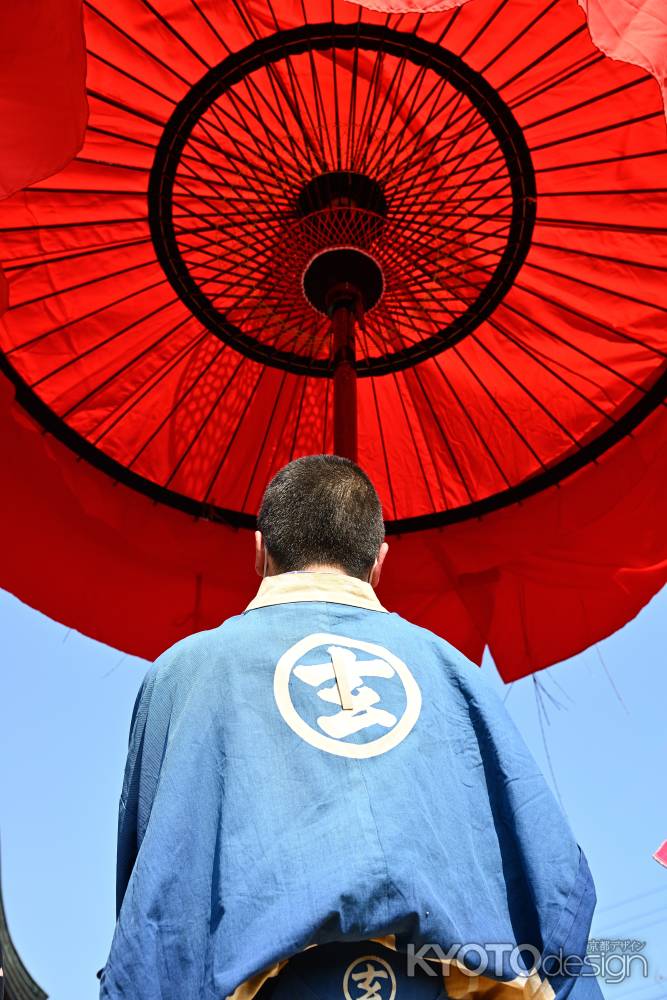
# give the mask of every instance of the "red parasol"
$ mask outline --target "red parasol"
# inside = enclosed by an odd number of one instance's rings
[[[4,370],[16,387],[18,402],[3,405],[5,553],[1,583],[56,618],[126,650],[152,657],[176,638],[240,610],[252,589],[248,536],[263,487],[273,471],[296,454],[353,449],[382,492],[392,550],[381,595],[387,605],[442,633],[476,660],[488,643],[505,679],[515,678],[576,652],[626,622],[667,579],[664,521],[665,257],[665,125],[659,89],[645,70],[607,58],[593,45],[575,0],[479,0],[440,14],[378,14],[346,2],[92,1],[84,4],[91,118],[82,152],[63,172],[4,203],[0,219],[12,303],[0,330]]]

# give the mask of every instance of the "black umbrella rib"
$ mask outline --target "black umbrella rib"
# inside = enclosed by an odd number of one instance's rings
[[[570,382],[561,374],[555,370],[555,366],[562,368],[577,376],[583,380],[591,383],[590,379],[570,369],[564,364],[542,352],[538,353],[509,331],[494,317],[489,317],[489,324],[525,354],[536,364],[546,371],[582,401],[596,411],[598,415],[611,424],[615,422],[615,418]],[[600,384],[593,382],[596,387],[606,394],[605,388]],[[549,363],[543,359],[548,357]]]
[[[0,233],[32,232],[38,229],[40,231],[52,231],[66,229],[80,229],[92,226],[115,225],[113,226],[142,223],[146,223],[146,215],[142,216],[121,218],[107,218],[87,220],[74,220],[62,223],[47,223],[41,224],[37,227],[33,225],[27,226],[18,226],[0,227]]]
[[[400,384],[399,377],[396,372],[392,372],[392,376],[400,403],[406,427],[407,426],[411,441],[413,454],[416,456],[424,486],[429,499],[430,506],[433,513],[437,510],[430,482],[427,476],[420,448],[419,448],[414,430],[413,423],[408,414],[407,409]]]
[[[359,29],[362,19],[362,8],[360,5],[357,10],[357,19],[356,23],[357,35],[357,44],[353,46],[351,80],[347,114],[348,126],[348,132],[346,144],[345,159],[346,165],[353,170],[354,131],[356,120],[357,98],[359,66]]]
[[[41,342],[45,339],[70,327],[79,322],[93,318],[106,310],[125,303],[131,299],[145,292],[164,284],[164,277],[161,275],[159,280],[144,287],[125,294],[90,311],[74,319],[70,318],[64,322],[31,338],[19,345],[10,348],[4,353],[8,356]]]
[[[157,266],[156,259],[152,255],[148,260],[131,264],[114,271],[107,271],[93,277],[69,286],[61,286],[55,291],[51,291],[27,300],[12,303],[12,309],[17,310],[26,306],[32,305],[50,298],[63,296],[70,292],[79,290],[106,280],[117,278],[151,265]]]
[[[565,115],[580,110],[629,90],[648,81],[652,81],[653,78],[645,74],[616,87],[573,104],[528,123],[523,126],[524,131],[531,129],[552,121],[559,119]]]
[[[533,457],[542,470],[546,469],[546,465],[529,441],[519,426],[512,418],[503,405],[500,397],[496,394],[492,393],[486,384],[480,377],[474,366],[466,358],[464,352],[460,349],[458,345],[454,345],[453,349],[456,355],[476,381],[505,420],[512,429],[516,435]]]
[[[519,31],[485,64],[480,68],[479,72],[484,75],[500,59],[505,55],[529,33],[561,0],[549,0],[545,7],[543,8]]]
[[[261,460],[263,456],[269,439],[274,430],[274,422],[278,406],[281,400],[288,374],[287,370],[283,370],[275,394],[271,411],[265,423],[262,435],[255,453],[255,459],[240,506],[241,511],[246,511],[248,502]],[[283,430],[289,413],[287,408]]]
[[[384,427],[381,417],[375,382],[377,381],[371,378],[370,380],[378,431],[389,490],[392,513],[394,520],[397,516],[397,508],[388,455],[387,445]]]
[[[171,298],[147,313],[141,316],[114,333],[70,358],[33,382],[31,388],[35,389],[63,371],[79,363],[83,360],[136,327],[141,323],[157,315],[177,303],[178,299]],[[142,293],[150,289],[141,289]]]
[[[81,352],[40,378],[31,385],[33,389],[62,371],[77,363],[83,358],[88,356],[122,336],[146,320],[151,318],[169,307],[180,303],[180,299],[176,297],[168,300],[148,313],[141,316],[101,341]],[[131,298],[151,290],[160,284],[164,284],[164,278],[159,282],[135,291],[120,299],[104,305],[90,313],[77,318],[75,323],[88,318]],[[31,339],[35,341],[40,340],[56,331],[52,330]],[[61,329],[65,326],[72,325],[74,321],[71,320],[67,323],[62,325]],[[27,345],[21,345],[21,349]]]
[[[416,399],[417,391],[411,383],[416,379],[408,377],[414,373],[414,369],[407,369],[402,375],[404,385],[409,397],[420,428],[421,438],[425,445],[437,480],[442,505],[446,511],[451,509],[446,487],[441,474],[441,464],[437,455],[434,451],[434,444],[431,429],[426,427],[422,415],[422,409]]]
[[[580,139],[603,133],[658,117],[662,117],[664,113],[661,109],[639,116],[635,116],[618,121],[611,122],[593,129],[559,137],[553,140],[531,146],[531,150],[533,154],[542,150]],[[482,149],[497,142],[495,138],[486,140],[475,147],[477,150]],[[561,116],[569,112],[570,108],[566,108],[556,113],[552,117]],[[486,123],[484,119],[470,131],[474,132]],[[495,159],[490,159],[487,163],[493,163]],[[459,136],[467,133],[462,131]],[[525,126],[526,129],[532,126]]]
[[[524,266],[537,270],[562,278],[607,294],[612,295],[637,304],[643,305],[661,312],[667,312],[667,306],[634,296],[613,287],[606,287],[594,282],[542,265],[536,263],[528,258]]]
[[[241,367],[247,359],[241,356],[239,361],[219,390],[215,398],[211,403],[204,417],[190,438],[175,464],[172,468],[167,479],[161,484],[168,489],[184,463],[204,433],[210,422],[239,372]]]
[[[580,219],[575,219],[564,217],[543,216],[538,221],[540,225],[552,227],[570,228],[585,231],[598,231],[624,233],[636,233],[663,236],[667,235],[667,227],[663,226],[632,225],[624,224],[612,224],[600,221]]]
[[[369,167],[367,156],[370,147],[371,127],[373,109],[378,105],[379,93],[386,54],[383,42],[375,52],[375,57],[370,81],[368,82],[354,149],[354,166],[368,173]],[[389,29],[392,16],[388,14],[385,18],[383,28]]]
[[[453,466],[464,488],[466,494],[470,503],[473,503],[473,496],[469,485],[451,445],[448,436],[440,419],[436,412],[432,401],[425,389],[420,376],[419,368],[415,366],[412,370],[413,376],[417,383],[426,402],[432,418],[449,455]]]
[[[595,54],[577,58],[567,66],[560,69],[544,79],[541,79],[539,83],[535,83],[517,95],[508,103],[513,111],[536,100],[544,94],[563,84],[592,68],[606,58],[600,51]]]
[[[117,370],[105,378],[66,409],[59,413],[60,418],[66,421],[74,413],[127,372],[144,358],[148,356],[158,347],[170,339],[176,333],[187,324],[194,321],[192,316],[188,314],[153,341],[138,354],[131,358]],[[125,406],[129,400],[127,396],[109,412],[105,413],[94,427],[89,430],[86,436],[91,440],[96,430],[112,416]],[[169,358],[157,369],[151,373],[150,378],[162,371],[173,359]],[[180,347],[178,353],[184,349]],[[141,388],[146,388],[144,383]]]
[[[51,257],[45,254],[37,260],[26,263],[3,265],[3,269],[5,273],[12,271],[26,271],[36,267],[40,267],[93,255],[147,244],[151,242],[151,237],[149,236],[130,241],[120,241],[113,243],[105,243],[100,246],[87,247],[79,251],[57,257]]]
[[[272,62],[267,62],[264,68],[266,72],[274,98],[275,106],[269,105],[271,112],[280,120],[285,133],[292,147],[292,154],[296,162],[300,161],[300,151],[288,126],[281,103],[278,96],[277,89],[281,92],[286,105],[290,110],[294,120],[298,122],[298,110],[291,104],[289,95],[280,76]],[[242,9],[238,0],[230,0],[239,15],[249,28],[253,37],[258,40],[260,36]],[[308,140],[307,130],[302,132],[304,140]],[[279,112],[279,117],[276,111],[276,107]],[[262,119],[259,124],[264,124]]]
[[[516,307],[512,305],[505,300],[503,307],[515,313],[550,336],[565,344],[568,348],[580,354],[597,365],[633,387],[644,394],[647,390],[633,380],[601,361],[595,356],[585,351],[573,342],[568,341],[533,318],[528,316]],[[517,282],[515,286],[541,298],[558,308],[563,308],[569,311],[575,312],[561,303],[557,303],[545,296],[526,286],[522,285]],[[642,347],[655,353],[664,356],[663,352],[660,352],[646,344],[638,342]],[[577,313],[582,318],[597,325],[602,325],[598,321],[584,315]],[[497,321],[493,317],[489,317],[487,320],[493,327]],[[635,340],[627,335],[620,334],[627,339]],[[617,333],[619,332],[610,327],[611,332]],[[578,392],[571,385],[573,392]],[[461,276],[465,282],[465,276]],[[591,405],[596,405],[591,402]]]
[[[556,197],[565,197],[572,196],[591,197],[624,195],[638,195],[661,194],[667,193],[667,187],[651,187],[647,188],[617,188],[613,189],[579,190],[573,189],[562,191],[542,191],[540,194],[541,199]]]
[[[533,153],[537,152],[583,138],[587,138],[615,130],[630,125],[636,124],[664,116],[664,111],[660,109],[640,115],[609,123],[599,127],[582,132],[576,133],[536,145],[532,147]]]
[[[563,302],[555,300],[521,282],[517,279],[514,283],[514,287],[534,296],[557,308],[566,311],[591,324],[596,325],[622,339],[634,343],[660,357],[667,358],[667,352],[658,349],[647,343],[603,322],[595,317],[589,316],[567,305]],[[532,318],[527,316],[505,299],[502,303],[503,307],[511,310],[569,346],[573,350],[577,351],[600,366],[606,369],[617,377],[625,380],[634,387],[643,391],[641,386],[618,371],[606,365],[593,355],[586,353],[573,342],[569,341],[540,324]],[[577,280],[562,272],[552,272],[561,277],[575,281]],[[592,286],[607,294],[610,290],[601,286]],[[490,270],[486,265],[477,264],[481,270]],[[461,280],[467,281],[464,275],[460,275]]]
[[[562,302],[557,301],[529,286],[517,282],[516,287],[551,305],[563,310],[593,325],[598,326],[622,339],[635,344],[661,358],[667,358],[667,352],[659,350],[651,345],[593,317],[587,315]],[[599,366],[605,367],[617,377],[625,380],[637,388],[642,387],[621,373],[607,366],[593,355],[584,354],[590,360],[595,360]],[[552,336],[570,345],[573,350],[585,353],[573,342],[568,341],[551,331],[547,331]],[[504,307],[515,311],[524,318],[528,318],[505,300]],[[536,320],[531,320],[535,325],[539,325]]]
[[[217,465],[213,476],[210,480],[202,499],[202,503],[208,503],[210,494],[213,489],[226,462],[230,452],[235,442],[239,431],[243,423],[254,396],[266,374],[267,370],[266,366],[259,366],[259,373],[254,385],[248,393],[243,410],[230,437]]]
[[[130,461],[125,464],[130,471],[144,452],[160,433],[174,418],[177,411],[212,367],[218,360],[227,347],[225,343],[219,343],[214,353],[203,368],[199,371],[194,379],[190,382],[135,453]],[[237,371],[248,359],[241,355],[236,366]]]
[[[546,50],[526,64],[514,74],[495,87],[496,91],[501,92],[506,89],[527,73],[571,42],[575,38],[587,30],[587,24],[582,24],[569,32],[552,45]]]
[[[162,381],[194,352],[210,336],[208,331],[198,330],[197,335],[185,345],[179,348],[174,356],[169,358],[158,370],[150,375],[146,382],[139,387],[135,392],[123,400],[109,413],[105,414],[91,431],[91,441],[96,446],[149,395],[160,385]],[[181,326],[194,318],[188,316],[168,332],[170,336]],[[110,423],[101,430],[103,426],[109,417],[113,417]],[[94,439],[93,433],[98,434]]]
[[[173,107],[177,104],[176,100],[163,91],[153,86],[140,77],[133,73],[126,67],[103,56],[89,47],[87,49],[87,56],[93,58],[121,75],[126,79],[130,80]]]
[[[227,54],[231,54],[231,49],[218,29],[213,22],[203,10],[202,10],[198,0],[189,0],[192,6],[217,40]]]
[[[169,33],[178,40],[181,44],[200,64],[206,70],[210,69],[210,65],[195,48],[174,25],[174,24],[159,11],[150,0],[139,0],[142,4],[164,27]]]
[[[309,35],[308,46],[308,58],[311,83],[313,87],[316,123],[316,133],[320,145],[321,165],[320,170],[326,171],[326,154],[324,148],[324,137],[326,136],[329,146],[330,160],[333,164],[334,158],[333,147],[331,143],[331,137],[325,125],[327,114],[319,81],[319,75],[316,69],[315,52]],[[308,23],[304,0],[301,0],[301,6],[304,23]]]
[[[139,50],[143,55],[169,73],[187,87],[191,87],[191,81],[181,74],[177,72],[173,65],[160,58],[155,49],[151,49],[144,45],[135,37],[127,31],[118,23],[101,11],[89,0],[83,0],[84,5],[98,17],[105,22],[114,30],[129,42],[131,46]]]
[[[449,79],[438,74],[436,79],[424,95],[421,91],[421,80],[414,90],[413,98],[406,116],[401,122],[390,143],[384,147],[382,153],[384,160],[382,167],[385,173],[390,176],[396,168],[411,162],[411,153],[402,160],[397,159],[409,141],[411,152],[424,133],[434,122],[433,114],[424,114],[422,123],[416,131],[411,132],[410,126],[431,100],[436,101],[451,82]],[[438,109],[435,118],[442,116],[453,103],[458,108],[465,95],[453,87],[453,93]],[[439,134],[446,130],[454,112],[452,111]],[[421,68],[427,73],[428,65]],[[379,162],[375,169],[380,169]],[[417,74],[413,83],[419,78]],[[418,105],[415,102],[420,98]]]
[[[461,411],[465,416],[498,472],[508,489],[512,484],[504,470],[495,455],[492,449],[457,392],[453,384],[448,377],[441,363],[441,359],[437,355],[434,359],[436,369],[444,381],[459,407]]]
[[[650,150],[629,154],[621,154],[617,156],[600,158],[599,159],[584,161],[569,161],[563,164],[557,164],[535,168],[535,173],[553,173],[565,170],[576,169],[583,167],[609,164],[657,156],[667,156],[667,148],[659,148],[661,149]]]
[[[582,250],[578,248],[569,248],[561,244],[556,244],[546,243],[533,240],[532,245],[537,247],[554,251],[603,260],[630,268],[635,267],[659,271],[667,273],[667,265],[652,263],[613,256],[614,255],[603,254],[590,250]]]

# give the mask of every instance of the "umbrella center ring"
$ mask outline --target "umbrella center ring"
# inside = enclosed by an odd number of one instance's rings
[[[153,244],[168,280],[188,308],[211,332],[243,354],[268,365],[302,374],[331,377],[334,369],[330,318],[336,296],[352,294],[365,320],[356,337],[356,367],[359,377],[397,371],[444,351],[474,331],[495,309],[509,290],[530,249],[536,209],[535,177],[527,143],[513,114],[488,81],[452,52],[417,36],[374,24],[308,24],[260,39],[214,66],[186,93],[167,122],[156,151],[149,184],[149,215]]]

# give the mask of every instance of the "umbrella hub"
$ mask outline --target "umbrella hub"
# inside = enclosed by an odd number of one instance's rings
[[[305,244],[316,250],[309,257],[301,274],[302,288],[306,299],[318,312],[331,316],[338,307],[345,307],[358,318],[373,308],[381,299],[385,284],[382,269],[372,250],[384,231],[388,206],[381,184],[360,172],[339,170],[326,172],[311,178],[297,197],[296,209]]]
[[[309,262],[303,274],[302,285],[305,296],[316,310],[330,317],[337,308],[346,307],[359,319],[379,302],[384,289],[384,280],[381,267],[371,255],[353,247],[343,247],[324,250],[315,255]]]

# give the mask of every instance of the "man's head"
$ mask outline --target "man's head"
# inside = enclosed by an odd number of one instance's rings
[[[334,570],[377,584],[388,546],[384,542],[384,526],[380,501],[373,485],[364,472],[349,460],[332,455],[316,455],[297,459],[281,469],[267,486],[258,516],[256,569],[261,576],[316,568]]]

